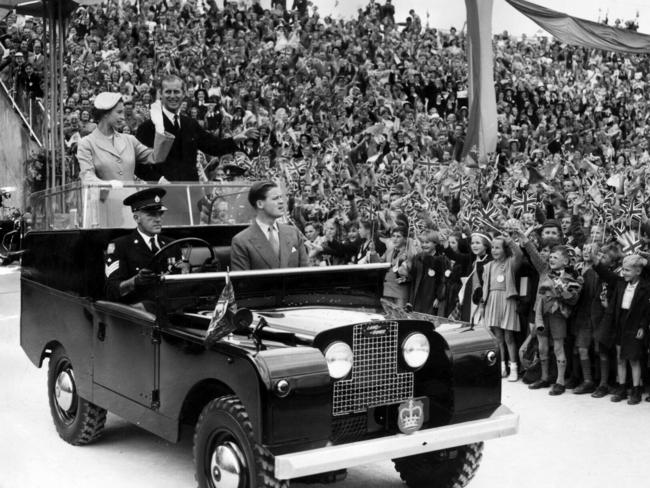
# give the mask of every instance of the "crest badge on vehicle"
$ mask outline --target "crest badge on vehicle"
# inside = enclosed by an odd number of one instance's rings
[[[400,431],[405,434],[410,434],[421,429],[424,421],[424,404],[421,400],[411,399],[400,404],[398,408],[398,426]]]

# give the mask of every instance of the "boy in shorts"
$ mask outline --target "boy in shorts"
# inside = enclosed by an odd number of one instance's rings
[[[551,386],[549,380],[549,340],[552,339],[554,352],[556,358],[558,374],[556,382],[552,386],[549,394],[554,396],[564,394],[565,386],[566,358],[564,348],[564,342],[567,335],[567,320],[571,313],[573,306],[577,303],[582,287],[581,277],[577,279],[565,270],[570,262],[570,255],[567,246],[558,245],[553,248],[549,256],[549,272],[546,278],[540,281],[538,292],[539,299],[535,319],[542,373],[541,379],[530,385],[529,389],[539,389]]]

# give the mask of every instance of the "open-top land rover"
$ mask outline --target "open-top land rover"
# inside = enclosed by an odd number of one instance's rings
[[[155,287],[154,311],[105,300],[105,255],[109,242],[135,227],[121,205],[122,197],[136,188],[114,189],[74,185],[38,195],[33,199],[34,229],[26,235],[21,278],[21,345],[32,362],[40,367],[48,357],[48,396],[55,427],[65,442],[82,445],[96,440],[101,434],[108,410],[172,442],[179,441],[181,423],[193,424],[196,477],[199,487],[251,487],[286,486],[291,479],[340,470],[356,465],[392,459],[402,479],[411,487],[463,487],[479,465],[484,440],[516,433],[519,418],[502,405],[498,349],[492,335],[483,327],[412,313],[381,303],[384,264],[228,272],[230,240],[250,218],[245,185],[174,184],[167,186],[165,235],[175,240],[160,253],[176,247],[191,264],[191,274],[163,273]],[[205,341],[226,285],[235,291],[224,333]],[[220,223],[215,224],[210,208],[220,201]]]

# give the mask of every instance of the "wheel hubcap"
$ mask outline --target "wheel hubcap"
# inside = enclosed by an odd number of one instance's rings
[[[241,482],[243,477],[244,457],[237,445],[229,441],[216,446],[211,455],[209,473],[212,484],[215,488],[237,488],[241,486]]]
[[[71,370],[65,370],[60,372],[56,380],[55,387],[55,397],[57,404],[62,411],[69,412],[73,404],[75,392],[74,382]]]

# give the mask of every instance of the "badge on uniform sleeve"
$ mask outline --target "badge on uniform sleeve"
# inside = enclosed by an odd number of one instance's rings
[[[451,270],[447,269],[444,274],[445,274],[445,277],[449,278],[451,275]]]
[[[435,275],[435,270],[433,269],[428,269],[427,273],[429,277],[434,277]]]
[[[107,249],[106,253],[109,254],[109,255],[114,253],[115,249],[115,244],[113,243],[109,243]]]
[[[108,258],[105,265],[105,276],[108,278],[113,273],[119,269],[120,262],[118,260],[111,262],[111,258]]]

